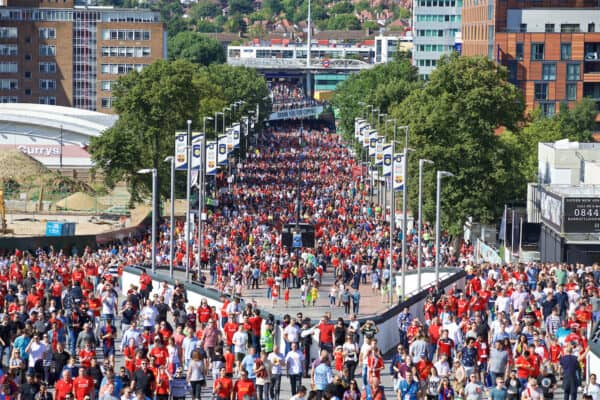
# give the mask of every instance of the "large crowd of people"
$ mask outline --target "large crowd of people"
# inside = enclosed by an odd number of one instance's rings
[[[412,315],[407,308],[398,314],[397,350],[388,364],[378,346],[379,329],[373,321],[359,322],[360,286],[368,283],[376,290],[392,290],[390,276],[401,260],[399,244],[390,256],[385,211],[370,201],[367,185],[353,173],[354,162],[338,135],[317,130],[279,129],[262,132],[257,148],[237,168],[235,181],[227,185],[225,176],[217,175],[215,192],[219,206],[210,210],[202,243],[192,243],[191,264],[199,251],[200,264],[194,267],[195,278],[223,293],[221,307],[211,306],[207,300],[191,305],[183,284],[154,286],[152,277],[143,270],[138,283],[122,289],[120,277],[124,266],[149,262],[151,245],[147,235],[95,250],[83,249],[71,255],[51,248],[32,252],[16,250],[0,257],[0,364],[0,397],[24,400],[160,400],[209,397],[219,400],[281,400],[282,384],[290,386],[292,400],[319,399],[335,400],[384,399],[387,393],[380,380],[392,374],[394,394],[398,400],[447,399],[550,399],[559,384],[566,399],[600,399],[600,387],[584,365],[588,347],[585,331],[593,318],[590,299],[599,295],[600,266],[549,264],[506,265],[474,265],[469,242],[455,250],[445,236],[443,248],[449,263],[466,269],[467,277],[464,289],[432,287],[421,315]],[[344,308],[347,317],[334,320],[327,311],[316,324],[303,314],[263,317],[256,304],[239,302],[247,288],[264,288],[275,309],[285,310],[286,296],[298,296],[307,307],[315,303]],[[315,226],[315,246],[295,253],[284,246],[278,233],[283,224],[295,222],[299,217]],[[407,232],[409,263],[414,266],[418,234],[423,240],[426,264],[434,255],[429,226],[421,232]],[[156,261],[168,263],[170,228],[183,237],[183,226],[162,224]],[[186,243],[178,239],[174,264],[185,265]],[[330,288],[321,288],[325,273],[334,277],[335,284]],[[320,354],[313,360],[309,351],[315,341]],[[277,336],[282,335],[284,346],[278,346]],[[330,298],[318,299],[324,289]]]
[[[272,104],[272,108],[275,112],[279,111],[302,108],[315,106],[319,104],[316,100],[306,95],[302,82],[295,83],[288,81],[273,81],[268,83]]]

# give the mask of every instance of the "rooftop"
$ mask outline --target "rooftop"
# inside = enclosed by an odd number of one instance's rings
[[[79,133],[88,136],[100,136],[103,131],[111,127],[117,120],[119,116],[75,108],[47,105],[24,103],[20,103],[12,104],[8,103],[6,104],[0,104],[0,129],[2,129],[2,124],[11,123],[49,127],[57,129],[62,129]]]

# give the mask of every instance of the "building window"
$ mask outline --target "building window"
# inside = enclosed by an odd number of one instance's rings
[[[527,32],[527,24],[523,23],[521,24],[520,25],[520,32],[524,33]]]
[[[540,103],[540,107],[541,111],[544,116],[549,117],[553,116],[555,113],[555,103]]]
[[[146,64],[101,64],[101,74],[126,74],[133,70],[141,72],[143,68],[147,66]]]
[[[54,96],[40,96],[39,99],[39,104],[54,105],[56,105],[56,97]]]
[[[548,100],[548,84],[546,83],[535,83],[534,90],[534,95],[535,100],[539,101]]]
[[[143,40],[145,41],[150,40],[150,30],[127,30],[107,29],[102,31],[102,40],[117,40],[121,41],[125,40],[138,41]]]
[[[542,80],[547,80],[551,81],[556,80],[556,66],[555,62],[550,64],[543,64],[542,71]]]
[[[24,92],[26,96],[30,96],[31,94],[31,89],[25,89],[25,92]]]
[[[570,60],[571,58],[571,43],[561,43],[561,60]]]
[[[580,32],[580,25],[578,24],[561,24],[561,33],[575,33]]]
[[[29,71],[25,71],[25,75],[24,73],[26,79],[30,79],[31,77],[31,72]]]
[[[589,23],[588,26],[588,32],[590,33],[594,33],[595,31],[595,23]]]
[[[551,33],[555,32],[555,24],[548,23],[546,24],[545,25],[545,32],[547,33]]]
[[[18,103],[19,101],[18,97],[16,96],[0,96],[0,103]]]
[[[17,32],[17,28],[15,27],[0,27],[0,39],[12,39],[17,38],[18,33]]]
[[[0,73],[17,73],[18,71],[18,64],[15,62],[0,62]]]
[[[56,63],[54,62],[40,62],[39,65],[39,72],[42,73],[55,73],[56,71]]]
[[[524,44],[522,43],[516,43],[515,58],[518,60],[523,60],[524,56]]]
[[[0,79],[0,90],[17,90],[18,88],[18,80],[14,79]]]
[[[104,91],[111,91],[112,89],[113,84],[114,86],[115,81],[101,81],[101,90]]]
[[[575,83],[567,83],[566,86],[566,99],[570,101],[573,101],[577,99],[577,84]]]
[[[575,81],[580,80],[580,64],[578,63],[569,63],[571,64],[567,64],[567,80],[570,81]]]
[[[15,44],[0,44],[0,56],[17,56],[18,54],[18,46]]]
[[[106,109],[108,108],[112,108],[114,100],[114,98],[110,97],[106,98],[101,98],[101,107]]]
[[[56,39],[56,29],[54,28],[40,28],[39,31],[39,38],[42,39]]]
[[[534,61],[539,61],[544,59],[544,44],[542,43],[532,43],[531,46],[531,60]]]
[[[40,79],[39,82],[39,89],[44,90],[52,90],[56,89],[56,82],[55,80],[45,79]]]
[[[137,57],[139,58],[144,57],[149,57],[151,53],[150,47],[102,47],[101,51],[102,57]]]
[[[39,48],[39,55],[42,56],[55,56],[56,54],[56,46],[52,45],[40,45]]]

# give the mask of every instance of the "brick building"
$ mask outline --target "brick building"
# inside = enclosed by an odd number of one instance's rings
[[[597,1],[581,0],[566,0],[558,2],[547,0],[509,0],[505,1],[483,0],[465,0],[463,5],[462,34],[464,55],[483,55],[508,67],[510,81],[523,89],[528,109],[539,106],[543,113],[550,115],[558,112],[561,104],[570,104],[585,97],[591,97],[600,101],[600,12]]]
[[[112,102],[111,87],[118,77],[134,69],[140,70],[158,59],[166,58],[166,30],[158,12],[134,9],[115,9],[108,7],[79,6],[72,0],[0,0],[0,103],[28,103],[53,104],[111,113]]]

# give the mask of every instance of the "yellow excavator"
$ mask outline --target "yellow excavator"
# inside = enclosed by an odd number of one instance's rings
[[[1,188],[0,191],[0,233],[4,233],[3,234],[7,233],[6,214],[4,198],[4,192]]]

